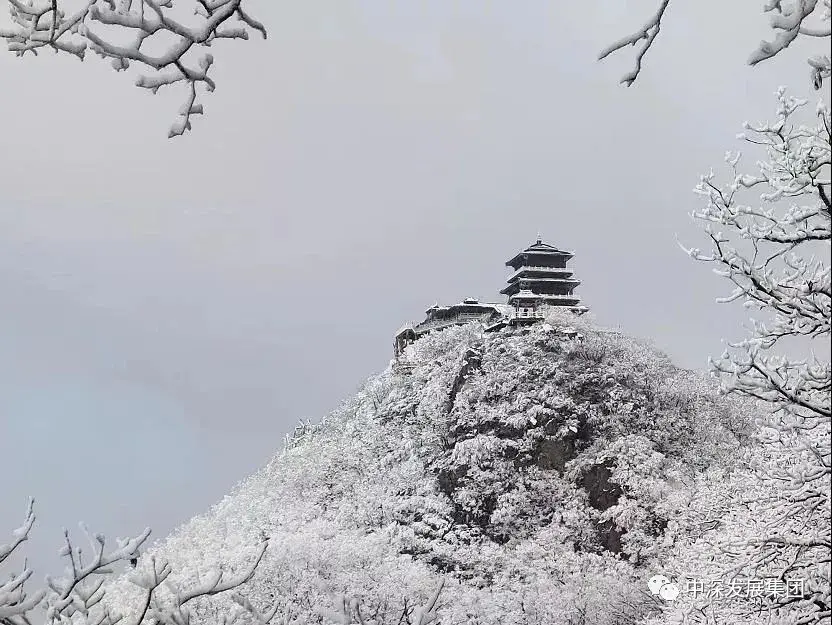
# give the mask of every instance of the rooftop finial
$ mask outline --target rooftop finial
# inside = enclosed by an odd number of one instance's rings
[[[542,242],[542,235],[539,231],[536,238],[536,244],[541,244]]]

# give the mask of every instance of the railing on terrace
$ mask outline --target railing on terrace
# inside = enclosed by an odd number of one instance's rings
[[[539,270],[554,271],[571,271],[571,269],[564,267],[539,266],[533,265],[522,265],[518,271],[525,269]]]

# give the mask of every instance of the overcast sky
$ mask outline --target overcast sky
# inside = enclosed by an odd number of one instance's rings
[[[721,337],[739,337],[742,312],[713,302],[728,286],[682,253],[676,243],[704,244],[688,213],[698,205],[692,190],[701,172],[720,165],[743,121],[771,117],[776,86],[786,82],[808,96],[808,71],[799,50],[752,70],[744,60],[768,30],[758,0],[675,2],[637,85],[624,89],[617,80],[632,65],[631,53],[598,63],[597,50],[630,31],[655,8],[656,0],[561,2],[247,0],[250,12],[269,27],[268,41],[222,42],[215,49],[217,91],[204,99],[207,114],[184,139],[165,139],[183,95],[180,91],[151,96],[95,57],[83,63],[47,53],[21,60],[0,50],[0,542],[21,521],[28,495],[36,496],[41,519],[29,551],[40,578],[55,561],[63,527],[82,521],[113,536],[135,533],[150,524],[158,537],[211,505],[279,448],[284,434],[303,418],[318,419],[389,362],[394,330],[435,302],[454,303],[467,296],[495,300],[508,272],[504,262],[542,233],[546,241],[574,251],[581,296],[600,322],[652,340],[682,366],[704,369],[708,355],[721,352]]]

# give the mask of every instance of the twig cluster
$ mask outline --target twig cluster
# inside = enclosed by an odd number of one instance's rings
[[[832,617],[829,568],[832,557],[830,538],[830,478],[832,474],[831,413],[832,373],[828,351],[832,315],[830,274],[831,210],[832,125],[829,108],[821,103],[817,110],[818,122],[811,127],[794,122],[806,101],[791,97],[781,88],[776,122],[748,125],[741,139],[767,153],[753,175],[739,172],[740,153],[728,153],[725,158],[733,174],[728,184],[716,184],[713,171],[702,177],[696,191],[706,199],[706,206],[692,215],[704,223],[712,250],[686,249],[694,259],[714,265],[716,273],[733,283],[734,291],[721,302],[739,301],[767,318],[752,321],[748,338],[731,344],[719,359],[711,359],[712,372],[720,377],[725,391],[753,397],[771,409],[759,419],[759,437],[766,453],[751,466],[751,491],[741,499],[748,509],[759,510],[755,524],[718,546],[724,557],[724,575],[729,578],[738,575],[805,579],[804,595],[780,598],[767,606],[768,611],[789,609],[790,622],[813,623]],[[813,347],[819,341],[824,351],[799,360],[785,356],[791,339]],[[747,205],[742,198],[756,191],[756,202]]]
[[[230,574],[220,568],[197,578],[195,582],[185,587],[172,581],[170,564],[152,554],[142,555],[141,551],[150,536],[149,528],[134,538],[118,541],[117,549],[107,552],[105,536],[91,533],[82,526],[91,546],[89,558],[72,540],[66,530],[60,555],[67,560],[66,576],[61,578],[46,577],[46,588],[30,594],[25,588],[33,573],[24,560],[22,571],[12,572],[7,581],[0,584],[0,625],[32,625],[36,612],[44,611],[46,625],[188,625],[201,621],[198,612],[189,608],[196,601],[228,592],[233,606],[217,617],[219,625],[301,625],[289,603],[282,607],[277,603],[265,609],[256,606],[252,598],[242,592],[258,570],[269,544],[266,538],[257,546],[251,562],[235,574]],[[119,563],[133,568],[127,579],[141,589],[141,597],[133,613],[128,615],[117,613],[105,600],[108,579],[112,578]],[[444,584],[443,579],[424,606],[405,600],[397,622],[389,625],[430,625],[438,622],[438,599]],[[368,619],[359,599],[340,596],[335,603],[335,609],[321,612],[322,617],[340,625],[366,625],[380,621]],[[12,543],[0,545],[0,567],[29,539],[35,522],[34,501],[29,501],[24,522],[12,535]]]
[[[59,553],[67,560],[66,576],[59,578],[46,577],[46,588],[30,594],[25,588],[33,573],[24,560],[22,571],[11,573],[7,582],[0,583],[0,625],[32,625],[35,611],[44,609],[46,625],[187,625],[192,621],[188,605],[195,600],[238,589],[251,580],[264,555],[268,545],[266,541],[257,546],[253,561],[236,575],[229,575],[221,569],[212,572],[204,579],[186,588],[181,588],[170,581],[171,566],[151,555],[143,560],[141,550],[151,535],[149,528],[132,538],[117,541],[117,548],[107,551],[105,536],[83,529],[90,543],[90,556],[73,542],[68,531],[64,532],[64,545]],[[115,573],[115,566],[125,564],[134,568],[129,580],[143,590],[141,606],[134,615],[124,615],[113,612],[105,601],[107,579]],[[0,546],[0,566],[17,552],[30,535],[35,521],[34,502],[30,499],[24,523],[12,533],[13,539],[10,544]],[[278,610],[271,610],[267,619],[240,595],[236,595],[238,604],[260,624],[267,625]],[[159,590],[164,587],[167,592],[164,598]],[[237,619],[237,615],[225,625],[230,625]]]
[[[763,40],[748,58],[748,64],[752,66],[776,56],[787,48],[800,36],[827,39],[825,50],[829,49],[831,0],[767,0],[763,8],[764,12],[771,14],[770,24],[775,33],[774,39],[770,41]],[[616,41],[600,52],[598,58],[602,60],[615,53],[631,45],[637,49],[633,68],[622,77],[620,83],[630,87],[641,73],[644,58],[654,43],[660,31],[663,20],[670,4],[670,0],[661,0],[657,11],[633,33]],[[807,61],[811,69],[811,80],[816,90],[820,89],[824,80],[830,77],[831,62],[828,54],[823,53],[809,57]]]
[[[48,47],[57,53],[68,53],[83,60],[88,50],[110,61],[117,71],[126,70],[134,61],[147,72],[138,78],[136,84],[155,93],[161,87],[182,83],[187,86],[186,100],[169,132],[170,137],[178,136],[191,129],[191,115],[203,114],[203,105],[197,101],[199,84],[207,91],[213,91],[216,85],[209,72],[215,59],[207,50],[216,39],[248,39],[251,30],[266,36],[266,28],[245,11],[242,0],[185,0],[189,6],[175,0],[77,0],[75,10],[66,10],[65,0],[7,0],[12,23],[11,27],[0,28],[0,37],[6,40],[9,50],[20,57]],[[190,13],[192,18],[188,21],[176,18]],[[154,47],[164,49],[161,53],[151,52]]]

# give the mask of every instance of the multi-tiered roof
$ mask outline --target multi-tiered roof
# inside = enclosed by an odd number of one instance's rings
[[[580,297],[574,294],[574,290],[581,282],[573,276],[573,271],[567,268],[567,262],[575,255],[571,252],[564,251],[542,241],[539,237],[536,242],[505,263],[514,270],[508,281],[508,285],[500,292],[508,296],[509,304],[520,308],[544,305],[570,308],[576,311],[586,310],[580,304]]]
[[[572,292],[581,283],[565,265],[574,255],[545,243],[539,237],[536,242],[507,262],[514,271],[501,293],[508,296],[508,303],[482,303],[472,298],[465,299],[461,303],[449,306],[434,305],[426,311],[426,317],[422,322],[405,324],[395,336],[394,353],[397,357],[406,346],[426,334],[453,326],[476,322],[483,324],[485,331],[495,331],[510,325],[523,325],[538,322],[545,318],[544,306],[565,307],[576,313],[583,313],[588,309],[580,304],[580,298]]]

